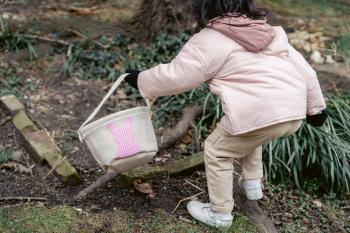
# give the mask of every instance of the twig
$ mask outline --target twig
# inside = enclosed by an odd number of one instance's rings
[[[177,222],[181,223],[185,222],[186,223],[190,223],[190,220],[185,218],[181,216],[178,217],[180,218],[178,218],[172,214],[170,214],[165,211],[161,209],[154,209],[156,210],[152,210],[157,213],[163,214],[171,218]]]
[[[26,162],[27,165],[30,170],[31,176],[32,178],[33,176],[33,169],[32,169],[34,165],[31,166],[25,155],[22,155],[22,156]]]
[[[92,184],[77,194],[74,198],[76,200],[80,200],[84,199],[84,198],[95,190],[111,180],[116,178],[119,174],[117,173],[108,173],[100,177]]]
[[[7,117],[5,118],[0,122],[0,126],[3,126],[4,125],[11,120],[11,117]]]
[[[177,205],[173,211],[171,212],[174,213],[175,213],[178,208],[181,204],[183,202],[187,200],[189,200],[193,198],[203,194],[205,192],[201,192],[199,193],[194,195],[190,197],[185,198],[179,201]]]
[[[72,44],[68,42],[63,40],[57,39],[56,39],[49,37],[35,35],[21,34],[17,34],[20,36],[31,39],[35,39],[40,40],[45,42],[56,43],[67,46],[69,46]]]
[[[55,164],[52,168],[47,174],[46,176],[42,178],[42,182],[43,181],[46,179],[47,179],[48,176],[58,167],[68,158],[64,157],[60,160],[60,159],[57,160]]]
[[[180,223],[184,222],[182,220],[177,218],[177,217],[172,214],[168,213],[162,209],[158,209],[160,208],[153,210],[154,212],[158,213],[163,214],[171,218]]]
[[[48,199],[43,197],[0,197],[0,201],[9,201],[13,200],[26,201],[48,201]]]
[[[81,37],[86,40],[91,41],[100,47],[104,49],[108,49],[109,48],[111,44],[109,44],[105,45],[96,40],[93,39],[85,35],[78,31],[73,29],[69,29],[68,31],[69,31],[80,37]]]
[[[185,182],[189,184],[199,190],[203,192],[204,192],[204,190],[197,186],[192,183],[186,179],[185,178]]]

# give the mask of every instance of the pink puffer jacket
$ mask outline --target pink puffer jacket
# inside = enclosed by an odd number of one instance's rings
[[[140,73],[138,81],[138,87],[143,97],[148,98],[177,94],[191,90],[207,82],[212,92],[220,97],[225,115],[220,122],[221,126],[234,136],[279,123],[306,118],[306,114],[313,115],[318,113],[326,108],[326,106],[316,74],[300,53],[295,50],[289,43],[285,31],[280,27],[271,27],[262,20],[254,20],[244,17],[225,17],[213,21],[208,28],[203,29],[189,40],[175,59],[168,64],[162,64]]]

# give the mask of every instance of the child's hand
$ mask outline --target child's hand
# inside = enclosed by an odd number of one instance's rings
[[[313,126],[320,127],[323,125],[326,120],[328,116],[326,110],[324,110],[320,113],[315,115],[309,116],[311,115],[307,115],[307,119],[306,117],[307,123],[308,123]]]
[[[130,85],[135,88],[138,89],[138,83],[137,85],[138,77],[139,73],[141,73],[141,71],[131,69],[127,69],[126,72],[127,73],[128,73],[130,74],[126,76],[125,81],[129,83],[129,85]]]

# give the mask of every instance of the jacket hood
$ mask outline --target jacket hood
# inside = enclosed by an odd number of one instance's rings
[[[248,17],[244,16],[226,15],[228,16],[218,17],[212,20],[208,23],[207,27],[211,28],[221,33],[230,38],[243,47],[248,51],[256,53],[261,51],[265,49],[274,39],[276,35],[274,29],[268,23],[267,25],[266,19],[254,20]]]

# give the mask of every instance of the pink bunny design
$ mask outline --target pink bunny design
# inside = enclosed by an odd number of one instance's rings
[[[125,158],[131,156],[140,152],[141,150],[141,146],[137,143],[134,131],[133,130],[133,117],[129,117],[124,120],[122,127],[117,127],[116,123],[108,122],[107,127],[111,132],[118,146],[118,151],[116,156],[119,158]]]

